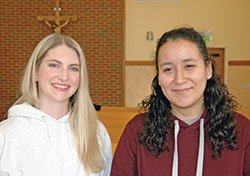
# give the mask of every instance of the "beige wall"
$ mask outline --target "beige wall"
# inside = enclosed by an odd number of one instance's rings
[[[213,39],[210,45],[212,47],[225,47],[225,82],[228,83],[228,66],[227,64],[229,60],[250,60],[250,0],[180,0],[177,2],[135,2],[135,0],[126,0],[126,13],[125,22],[126,26],[125,31],[125,60],[152,60],[153,58],[157,39],[165,32],[173,28],[183,26],[191,26],[200,31],[211,31],[213,34]],[[146,31],[153,31],[155,39],[151,42],[146,41]],[[128,105],[129,87],[127,85],[125,93],[127,106],[133,106],[130,102]],[[130,73],[126,73],[126,83],[130,79],[135,79],[132,77],[127,77]],[[150,79],[147,74],[146,79]],[[141,87],[138,83],[138,87]]]
[[[155,49],[156,40],[150,43],[145,40],[146,32],[150,30],[154,32],[155,36],[155,39],[159,38],[163,33],[175,27],[186,25],[192,26],[198,30],[208,30],[213,32],[213,40],[212,45],[226,48],[226,60],[235,59],[241,59],[250,58],[250,53],[249,51],[250,47],[249,43],[250,39],[250,0],[180,0],[177,2],[135,2],[135,0],[126,0],[126,60],[143,59],[148,59],[151,53],[151,51]]]
[[[229,66],[228,71],[229,71],[228,78],[229,82],[228,80],[229,91],[236,97],[237,101],[239,101],[241,105],[241,111],[249,111],[250,113],[250,105],[249,101],[250,97],[250,66]]]
[[[128,107],[137,107],[140,102],[144,99],[151,94],[151,85],[153,78],[155,74],[155,67],[151,66],[127,66],[125,72],[126,70],[126,83],[125,88],[127,97],[126,95],[125,99],[126,105]]]

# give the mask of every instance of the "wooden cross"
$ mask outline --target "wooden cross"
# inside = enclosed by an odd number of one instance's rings
[[[43,21],[50,27],[52,27],[55,33],[61,33],[61,28],[65,26],[71,21],[76,21],[77,19],[77,17],[75,16],[60,16],[61,7],[60,6],[60,0],[56,0],[55,2],[55,6],[54,10],[55,12],[55,16],[39,16],[37,17],[38,21]]]

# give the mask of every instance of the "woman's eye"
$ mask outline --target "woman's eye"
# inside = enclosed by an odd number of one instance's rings
[[[165,67],[164,72],[170,72],[174,69],[172,68],[166,68]]]
[[[56,68],[60,67],[56,64],[49,64],[49,67]]]
[[[75,72],[78,72],[79,70],[79,68],[77,67],[71,67],[71,70]]]
[[[188,69],[191,69],[196,66],[194,65],[190,65],[192,64],[184,66]]]

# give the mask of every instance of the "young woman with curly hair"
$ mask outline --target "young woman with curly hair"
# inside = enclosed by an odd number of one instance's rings
[[[220,176],[224,175],[229,176],[235,176],[250,175],[250,121],[245,117],[236,112],[239,106],[232,95],[228,91],[226,85],[222,83],[220,78],[215,71],[215,63],[213,59],[209,57],[205,43],[200,34],[192,28],[179,28],[165,33],[158,42],[156,53],[156,75],[153,80],[152,85],[153,92],[150,97],[142,102],[141,106],[149,112],[140,114],[133,118],[127,125],[121,137],[114,156],[111,173],[112,176],[162,176]]]

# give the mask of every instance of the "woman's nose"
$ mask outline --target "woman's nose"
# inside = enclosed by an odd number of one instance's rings
[[[181,69],[176,69],[176,74],[175,72],[176,76],[175,74],[175,80],[177,84],[181,84],[185,82],[186,81],[186,77],[185,72]]]
[[[58,76],[58,78],[62,81],[67,81],[68,79],[68,70],[64,68],[62,68],[59,73]]]

